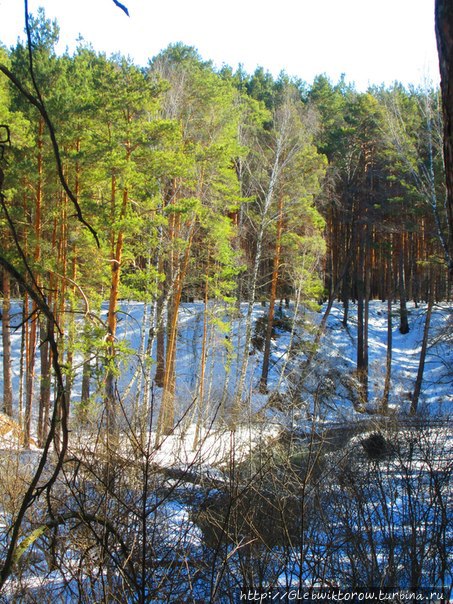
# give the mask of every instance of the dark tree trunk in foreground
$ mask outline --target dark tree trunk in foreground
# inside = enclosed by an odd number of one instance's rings
[[[444,157],[446,177],[447,197],[447,209],[449,225],[449,251],[451,259],[453,252],[453,4],[452,0],[436,0],[435,7],[435,22],[441,81],[444,128]],[[449,271],[453,277],[453,262],[450,261]]]
[[[430,324],[434,302],[433,283],[431,279],[429,298],[426,316],[421,350],[418,371],[411,403],[410,413],[413,415],[417,413],[419,399],[421,391],[424,370],[428,346],[428,341]]]
[[[390,390],[391,380],[392,356],[392,338],[393,335],[392,330],[392,310],[391,297],[389,294],[387,302],[387,342],[386,365],[386,370],[383,395],[381,405],[381,412],[385,414],[388,413],[388,406]]]
[[[404,335],[408,333],[410,329],[408,319],[407,300],[406,285],[405,272],[402,242],[399,253],[399,283],[400,305],[400,325],[399,329],[400,333]]]

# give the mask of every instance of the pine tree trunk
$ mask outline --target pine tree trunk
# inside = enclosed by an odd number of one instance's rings
[[[357,374],[360,385],[360,404],[366,403],[367,397],[367,381],[366,377],[367,373],[366,352],[365,348],[366,342],[366,337],[365,312],[366,308],[365,301],[365,260],[364,256],[365,252],[364,248],[363,225],[359,225],[360,231],[358,239],[358,254],[356,272],[357,304]]]
[[[37,433],[39,447],[43,446],[47,436],[47,423],[45,418],[49,415],[51,392],[51,353],[48,338],[48,321],[43,319],[40,326],[40,359],[41,365],[40,394],[38,420]]]
[[[85,418],[85,413],[87,409],[90,397],[91,379],[91,360],[90,331],[87,317],[84,324],[84,334],[83,338],[85,343],[85,348],[83,354],[82,379],[81,392],[81,407],[82,417]]]
[[[366,225],[365,236],[366,240],[365,245],[365,258],[364,267],[365,273],[364,277],[365,281],[364,319],[364,341],[363,346],[364,350],[363,363],[364,367],[362,379],[364,401],[368,403],[368,383],[369,361],[369,307],[371,291],[370,247],[369,232],[369,224]]]
[[[55,300],[56,315],[60,318],[61,329],[59,335],[59,340],[58,345],[60,358],[63,359],[66,353],[67,343],[65,336],[66,300],[67,278],[67,209],[68,199],[66,193],[62,190],[60,200],[60,210],[59,223],[55,225],[55,243],[57,250],[58,264],[60,268],[60,281],[56,288],[58,291],[58,296]],[[58,419],[55,434],[55,443],[60,442],[61,436],[61,429],[62,411],[60,407],[58,409]],[[65,403],[67,406],[66,395],[66,387],[65,390]]]
[[[175,383],[175,370],[176,348],[177,330],[178,314],[180,302],[176,292],[169,306],[167,321],[167,343],[165,361],[165,369],[162,389],[162,397],[157,426],[157,441],[159,444],[161,436],[171,434],[174,427],[174,420],[175,412],[174,405]]]
[[[47,434],[48,422],[50,410],[51,390],[51,377],[52,355],[48,337],[49,321],[44,317],[40,317],[40,368],[41,372],[37,430],[38,445],[43,447]],[[53,292],[58,290],[57,280],[55,275],[51,273],[49,277],[49,288],[50,292],[48,298],[49,307],[55,306],[53,299],[54,295]],[[55,237],[55,227],[53,234]]]
[[[409,331],[408,315],[407,306],[407,298],[405,280],[404,255],[403,257],[403,242],[401,241],[399,253],[399,284],[400,306],[400,325],[399,330],[401,334],[407,334]]]
[[[91,370],[90,359],[90,354],[88,350],[84,354],[82,375],[81,398],[82,406],[86,406],[89,400],[90,396]]]
[[[391,380],[392,356],[392,297],[389,289],[387,301],[387,340],[386,363],[386,370],[383,394],[381,404],[381,409],[382,413],[387,414],[388,412],[388,406],[390,390]]]
[[[435,24],[441,79],[441,85],[443,112],[444,136],[444,159],[446,179],[447,196],[446,203],[449,227],[448,247],[450,260],[449,273],[453,277],[453,151],[453,5],[451,0],[435,0]]]
[[[173,298],[169,307],[167,344],[165,362],[165,371],[161,405],[159,413],[156,439],[158,443],[162,436],[171,434],[174,428],[175,410],[175,374],[176,344],[178,328],[178,317],[183,287],[189,264],[193,233],[194,222],[189,229],[190,234],[186,247],[184,257],[180,269],[177,273],[175,280]]]
[[[3,271],[2,287],[3,293],[2,318],[2,334],[3,356],[3,409],[4,413],[12,417],[13,409],[12,379],[11,356],[10,312],[11,306],[11,291],[9,274],[5,271]]]
[[[72,389],[74,377],[73,372],[75,337],[75,317],[74,310],[75,286],[77,275],[76,250],[73,247],[72,254],[72,264],[71,279],[72,283],[71,288],[71,292],[68,325],[67,353],[66,356],[66,366],[67,370],[65,386],[65,399],[68,410],[69,411],[71,401]]]
[[[350,297],[349,278],[349,274],[345,274],[344,286],[342,290],[343,306],[343,315],[342,324],[345,328],[348,326],[349,310]]]
[[[330,298],[332,294],[335,280],[337,276],[335,262],[337,256],[334,251],[337,246],[337,241],[338,229],[334,228],[334,225],[336,221],[333,204],[329,204],[326,220],[326,236],[327,250],[325,260],[324,280],[325,284],[325,288]]]
[[[26,320],[28,313],[28,296],[25,292],[23,303],[22,314],[21,345],[20,356],[19,383],[18,417],[19,424],[23,430],[24,427],[24,408],[25,386],[26,367],[28,346],[28,323]]]
[[[32,304],[31,319],[29,337],[29,343],[26,367],[26,376],[24,430],[24,446],[29,448],[30,442],[32,411],[34,390],[35,358],[37,340],[38,324],[38,308],[34,300]],[[38,152],[37,159],[37,184],[35,200],[34,232],[36,239],[34,254],[34,261],[39,264],[41,257],[42,203],[43,195],[43,144],[44,120],[40,117],[38,125],[37,148]],[[36,280],[39,286],[39,279],[37,275]]]
[[[433,280],[431,277],[431,285],[426,316],[425,321],[422,344],[420,355],[418,371],[411,403],[410,413],[414,416],[417,412],[423,377],[425,363],[428,345],[428,341],[430,324],[434,302],[434,295]]]
[[[110,364],[114,364],[115,354],[115,343],[117,324],[117,306],[119,294],[120,268],[123,246],[123,236],[121,231],[118,236],[115,255],[113,259],[111,270],[111,285],[107,323],[108,333],[107,340],[109,345],[108,349],[109,365],[106,376],[105,387],[105,397],[104,401],[106,410],[107,428],[107,432],[111,434],[116,433],[117,423],[115,398],[115,374],[114,369]]]
[[[116,239],[111,265],[111,279],[109,303],[107,321],[107,335],[109,364],[106,375],[104,403],[106,411],[106,423],[107,435],[115,438],[117,431],[117,415],[115,389],[115,373],[113,365],[115,361],[115,343],[117,324],[117,307],[119,295],[120,275],[124,241],[124,235],[121,228]],[[128,203],[128,190],[124,187],[122,201],[121,217],[125,216]],[[112,175],[112,207],[115,203],[116,193],[116,184],[115,177]],[[111,444],[115,446],[114,439]]]
[[[156,345],[156,368],[154,380],[157,387],[162,388],[164,383],[165,369],[165,327],[163,319],[164,313],[164,302],[165,290],[164,285],[161,281],[159,284],[159,292],[156,303],[157,328]],[[159,252],[158,268],[159,274],[162,274],[164,270],[163,262],[161,252]]]
[[[25,399],[24,422],[24,447],[30,447],[31,430],[32,410],[33,395],[34,397],[35,359],[38,321],[37,316],[37,308],[35,303],[33,302],[28,334],[26,352],[25,375]]]
[[[354,220],[350,228],[346,230],[351,232],[346,235],[346,245],[349,240],[349,250],[345,255],[345,261],[342,278],[338,280],[338,288],[341,284],[342,289],[341,293],[343,305],[343,318],[342,323],[345,328],[348,324],[349,304],[351,295],[350,276],[350,269],[349,269],[355,249],[356,233],[356,225]]]
[[[71,285],[70,310],[68,324],[68,337],[66,362],[67,370],[65,388],[65,398],[68,411],[70,407],[74,377],[73,373],[75,334],[75,313],[74,302],[76,290],[77,272],[77,250],[76,245],[74,242],[71,247],[71,276],[70,281]],[[65,251],[65,264],[67,264],[67,251],[69,247],[68,236],[67,207],[67,198],[65,198],[62,229],[62,241]],[[80,196],[80,166],[77,159],[75,167],[75,176],[74,193],[77,200]],[[77,155],[80,151],[80,140],[77,140],[75,148]]]

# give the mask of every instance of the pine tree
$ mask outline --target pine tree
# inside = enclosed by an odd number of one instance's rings
[[[162,295],[168,299],[165,359],[165,370],[162,363],[158,368],[163,390],[158,426],[159,436],[169,433],[173,428],[175,420],[175,365],[177,334],[177,317],[184,289],[194,288],[194,292],[209,291],[210,270],[203,268],[204,283],[200,283],[200,274],[191,275],[191,265],[201,259],[197,250],[202,248],[211,231],[216,230],[216,220],[221,222],[237,207],[239,200],[239,190],[232,160],[237,153],[237,112],[234,101],[236,94],[232,85],[214,73],[211,66],[200,61],[193,49],[177,44],[158,56],[154,62],[151,73],[167,79],[169,85],[162,107],[162,118],[177,120],[180,126],[181,145],[184,151],[184,160],[170,179],[168,172],[161,189],[164,193],[162,207],[168,221],[165,238],[167,242],[165,255],[162,260],[166,277]],[[206,266],[213,267],[209,253],[202,261]],[[158,351],[158,359],[163,360],[163,353]],[[208,243],[207,250],[212,249],[212,245]],[[202,378],[201,392],[205,386]],[[211,224],[208,231],[204,224]]]

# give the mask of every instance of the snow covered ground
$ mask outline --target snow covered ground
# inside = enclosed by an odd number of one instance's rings
[[[347,328],[342,325],[343,309],[338,302],[331,310],[319,351],[300,390],[300,402],[295,409],[290,405],[288,391],[299,375],[317,325],[322,317],[323,307],[318,313],[302,310],[295,319],[294,332],[277,329],[272,344],[267,396],[258,390],[263,354],[253,337],[248,354],[247,377],[242,395],[243,420],[255,419],[270,426],[304,423],[316,414],[316,419],[330,423],[350,421],[365,415],[358,412],[354,393],[357,338],[356,306],[351,304]],[[243,356],[246,304],[243,304],[240,316],[230,317],[220,305],[210,307],[206,362],[204,415],[207,429],[214,422],[225,419],[225,414],[237,395],[238,381]],[[434,307],[430,331],[430,344],[426,361],[419,407],[421,416],[453,416],[453,318],[451,305],[443,304]],[[184,430],[188,431],[194,418],[200,375],[204,304],[200,302],[181,304],[176,359],[176,392],[177,418],[184,418]],[[426,310],[426,305],[408,304],[410,332],[403,336],[399,331],[398,306],[393,307],[393,344],[392,375],[389,407],[394,413],[408,413],[418,368]],[[126,344],[130,352],[124,355],[118,380],[119,393],[134,392],[133,376],[137,377],[145,359],[140,351],[141,339],[147,332],[148,325],[143,326],[144,304],[135,302],[122,302],[119,313],[118,340]],[[371,301],[369,318],[369,390],[367,411],[375,412],[383,393],[387,347],[387,307],[383,302]],[[17,409],[19,395],[20,355],[21,336],[20,329],[12,329],[13,363],[13,390]],[[75,360],[75,377],[73,391],[73,404],[80,400],[82,358],[79,353]],[[256,304],[253,314],[254,324],[268,312],[266,307]],[[13,305],[13,326],[22,320],[19,303]],[[294,317],[294,306],[281,309],[280,313],[291,322]],[[157,411],[160,395],[159,388],[153,390]],[[39,378],[39,362],[36,372]],[[3,380],[0,374],[0,389]]]
[[[450,416],[453,411],[453,322],[452,309],[447,305],[436,305],[433,310],[430,329],[430,344],[426,360],[419,406],[420,414],[435,416],[441,415]],[[408,412],[418,370],[426,311],[426,305],[422,304],[417,307],[412,303],[408,303],[410,332],[404,335],[400,333],[398,307],[393,306],[392,361],[392,384],[389,404],[398,414]],[[357,322],[355,305],[351,307],[348,330],[341,324],[342,308],[338,304],[332,309],[327,326],[327,332],[322,344],[321,356],[328,362],[340,363],[346,372],[352,373],[356,362]],[[387,346],[387,312],[386,305],[374,300],[370,305],[369,328],[369,400],[371,405],[376,404],[382,396],[384,383]],[[341,404],[341,398],[336,401]]]

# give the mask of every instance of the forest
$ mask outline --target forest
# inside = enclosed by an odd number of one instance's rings
[[[444,158],[444,119],[438,87],[375,86],[362,93],[342,78],[336,83],[320,73],[311,84],[282,73],[277,79],[261,67],[251,74],[204,60],[194,48],[175,42],[141,67],[122,55],[107,57],[82,40],[74,53],[56,54],[59,26],[40,11],[28,21],[28,41],[0,50],[1,405],[0,424],[0,596],[7,602],[237,602],[245,600],[291,601],[298,590],[355,590],[357,594],[399,591],[426,595],[426,601],[448,601],[453,592],[452,453],[452,263]]]

